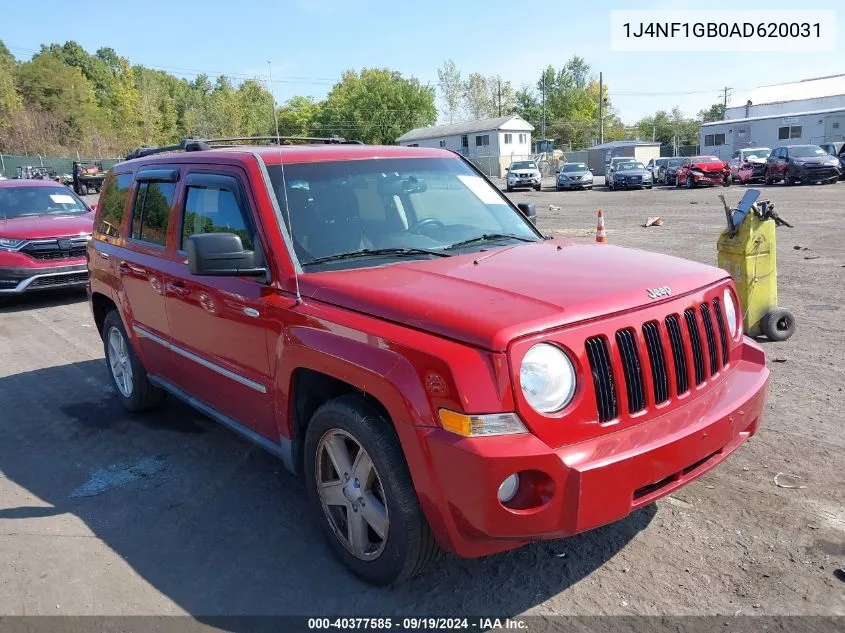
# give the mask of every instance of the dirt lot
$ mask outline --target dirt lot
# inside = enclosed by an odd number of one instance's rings
[[[843,318],[845,314],[845,184],[826,186],[764,189],[795,229],[779,229],[781,304],[794,310],[800,326],[787,343],[765,345],[772,373],[768,413],[759,434],[716,470],[673,495],[614,525],[567,540],[541,543],[484,560],[441,559],[427,575],[395,589],[376,589],[357,582],[330,555],[308,514],[302,487],[275,459],[172,399],[154,416],[128,416],[113,398],[99,341],[83,293],[67,293],[13,300],[0,311],[0,614],[342,614],[346,615],[497,614],[845,614],[845,583],[833,573],[845,562],[845,353]],[[610,242],[713,262],[716,237],[724,218],[715,190],[658,189],[652,191],[515,193],[513,198],[535,200],[542,230],[559,238],[592,239],[598,207],[604,209]],[[773,480],[781,472],[797,475],[802,488],[779,488]],[[663,227],[641,228],[649,215],[662,215]],[[727,191],[736,201],[743,190],[735,186]]]

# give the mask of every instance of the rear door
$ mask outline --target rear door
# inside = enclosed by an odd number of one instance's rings
[[[156,168],[140,168],[136,174],[130,216],[128,220],[128,236],[124,247],[116,253],[116,270],[125,298],[127,325],[135,336],[146,370],[152,375],[167,377],[173,374],[172,356],[169,347],[170,332],[165,308],[164,285],[164,269],[167,257],[165,248],[173,201],[177,185],[178,172],[177,168],[156,166]]]
[[[249,194],[246,174],[238,168],[214,165],[211,172],[208,167],[197,166],[188,169],[183,181],[178,210],[179,226],[175,236],[175,250],[178,260],[166,280],[166,308],[178,374],[174,379],[175,385],[225,417],[275,441],[279,439],[272,406],[272,379],[268,348],[275,345],[264,299],[273,292],[269,285],[254,277],[196,276],[190,273],[185,252],[185,242],[192,234],[214,232],[228,232],[238,234],[246,249],[263,249],[258,236],[254,201]]]

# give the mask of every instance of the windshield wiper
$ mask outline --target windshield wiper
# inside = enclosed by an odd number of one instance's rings
[[[513,239],[525,242],[531,242],[540,241],[535,238],[532,238],[510,234],[498,233],[489,233],[455,243],[445,247],[446,250],[453,249],[472,244],[481,242],[505,239]]]
[[[400,248],[396,248],[362,249],[320,257],[302,262],[303,266],[355,258],[364,257],[386,255],[400,256],[417,255],[431,255],[439,257],[448,257],[452,255],[441,250],[435,250],[420,248]]]

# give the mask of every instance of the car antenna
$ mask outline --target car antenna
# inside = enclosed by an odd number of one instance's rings
[[[276,138],[279,154],[279,162],[281,174],[282,188],[283,195],[288,227],[291,235],[291,248],[293,248],[293,239],[292,224],[288,199],[280,132],[278,116],[276,109],[275,97],[272,91],[272,70],[271,63],[268,59],[269,83],[269,89],[272,97],[272,102],[273,116],[276,134]],[[300,305],[302,302],[297,271],[294,267],[295,297],[296,305]]]

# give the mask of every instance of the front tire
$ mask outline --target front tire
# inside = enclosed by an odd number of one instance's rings
[[[687,176],[686,179],[685,184],[687,189],[692,189],[696,186],[695,185],[694,181],[691,176]]]
[[[164,391],[156,387],[149,381],[147,373],[131,344],[118,311],[113,309],[106,317],[103,324],[103,338],[105,355],[117,396],[123,406],[129,411],[138,412],[154,408],[160,404],[166,395]]]
[[[418,501],[399,441],[390,421],[386,419],[372,406],[358,396],[346,395],[327,402],[316,411],[308,426],[305,442],[305,477],[309,496],[330,547],[352,573],[367,582],[383,586],[402,581],[420,573],[436,558],[439,550]]]

